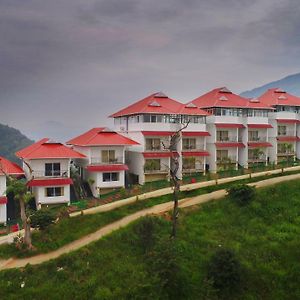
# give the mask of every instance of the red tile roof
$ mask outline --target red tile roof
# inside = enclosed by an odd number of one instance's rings
[[[195,105],[194,103],[190,102],[186,104],[182,104],[180,109],[179,109],[177,113],[183,115],[188,115],[201,116],[205,116],[210,115],[209,113],[204,110],[203,110]]]
[[[129,169],[127,165],[121,165],[123,164],[116,165],[112,164],[110,165],[91,165],[86,167],[87,170],[91,172],[104,172],[121,171],[125,171]]]
[[[272,128],[274,127],[270,124],[248,124],[248,128]]]
[[[57,158],[83,158],[86,156],[60,143],[55,142],[51,142],[48,138],[45,138],[41,140],[15,153],[19,158],[26,159],[36,159]]]
[[[248,147],[253,148],[268,147],[272,147],[272,144],[267,142],[248,142]]]
[[[300,139],[299,137],[295,136],[279,136],[281,137],[277,137],[277,140],[281,142],[286,142],[299,141]]]
[[[29,187],[40,186],[50,186],[48,187],[57,186],[61,186],[74,184],[71,178],[54,178],[52,179],[34,179],[30,180],[27,184]]]
[[[244,128],[246,127],[242,124],[230,123],[215,123],[215,126],[218,128]]]
[[[195,132],[183,131],[182,134],[182,136],[186,137],[187,136],[210,136],[210,133],[205,131],[206,132],[199,131]]]
[[[182,151],[182,156],[187,157],[202,156],[200,157],[204,156],[208,156],[210,155],[209,152],[205,151],[184,151],[183,153]]]
[[[260,102],[259,100],[250,100],[239,95],[233,93],[225,87],[224,87],[214,89],[207,93],[193,100],[192,103],[201,108],[221,107],[228,108],[243,108],[264,109],[272,109],[270,106]]]
[[[136,145],[140,144],[136,142],[113,131],[109,131],[104,128],[94,128],[74,138],[67,142],[67,144],[75,145],[80,146],[94,146],[115,145]]]
[[[239,142],[217,142],[215,143],[216,147],[221,148],[228,148],[235,147],[242,148],[246,146],[243,143]]]
[[[142,131],[142,134],[145,136],[170,136],[176,132],[162,131]]]
[[[0,196],[0,204],[7,204],[8,201],[6,196]]]
[[[2,157],[0,157],[0,175],[3,175],[2,169],[4,172],[5,173],[11,175],[24,175],[24,172],[22,168],[16,164]]]
[[[296,123],[300,123],[300,121],[295,119],[277,119],[275,120],[279,123],[294,123],[292,124]]]
[[[173,155],[169,152],[168,151],[164,152],[144,152],[142,153],[145,158],[157,158],[170,157]],[[172,154],[178,156],[178,153],[174,153]]]
[[[265,93],[258,97],[261,102],[267,105],[274,106],[278,105],[283,106],[300,106],[300,97],[295,96],[284,91],[279,88],[271,88],[273,89],[268,89]]]

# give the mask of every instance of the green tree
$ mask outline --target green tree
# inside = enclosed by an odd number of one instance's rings
[[[41,209],[39,210],[34,212],[31,217],[31,225],[33,228],[37,228],[41,230],[45,230],[46,229],[52,224],[53,224],[56,218],[55,214],[50,210],[48,209]]]
[[[254,199],[256,192],[255,187],[250,186],[245,184],[236,184],[227,189],[227,190],[229,197],[236,202],[241,205],[245,205],[247,204]]]

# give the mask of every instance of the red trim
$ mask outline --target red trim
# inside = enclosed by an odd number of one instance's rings
[[[182,132],[182,136],[201,136],[205,137],[206,136],[210,136],[210,133],[208,132],[203,131],[205,132],[188,132],[184,131],[186,132]]]
[[[182,152],[182,156],[187,157],[201,156],[201,157],[205,156],[209,156],[210,155],[209,152],[205,151],[192,151],[190,152]]]
[[[267,142],[248,142],[248,146],[252,148],[265,147],[272,147],[272,144]]]
[[[248,128],[272,128],[274,127],[270,124],[248,124]]]
[[[300,121],[299,120],[291,119],[277,119],[275,120],[279,123],[291,123],[295,124],[296,123],[300,123]]]
[[[113,165],[91,165],[86,167],[87,170],[91,172],[103,172],[120,171],[127,171],[129,169],[128,166],[123,164],[115,165],[111,164]]]
[[[299,141],[300,139],[299,137],[295,136],[280,136],[282,137],[277,137],[277,140],[280,141],[284,142],[295,141]]]
[[[244,128],[246,127],[242,124],[226,123],[215,123],[216,127],[219,128]]]
[[[217,142],[216,144],[215,142],[216,147],[221,148],[228,148],[235,147],[242,148],[246,146],[243,143],[239,142],[233,142],[229,143],[231,142],[225,143],[227,142],[223,143],[223,142],[221,143]]]
[[[54,179],[33,179],[26,184],[30,187],[39,186],[58,186],[69,185],[73,184],[73,182],[71,178],[56,178]]]
[[[144,152],[142,153],[145,159],[146,158],[156,158],[171,157],[172,155],[170,152]],[[176,152],[172,152],[174,153],[172,154],[176,156],[178,156],[180,155]]]
[[[1,196],[0,199],[0,204],[7,204],[8,201],[6,196]]]
[[[170,136],[176,132],[159,131],[142,131],[142,134],[145,136]]]

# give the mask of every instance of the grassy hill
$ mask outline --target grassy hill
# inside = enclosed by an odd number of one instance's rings
[[[245,92],[241,93],[242,96],[252,98],[257,97],[263,94],[267,89],[274,88],[281,88],[286,91],[297,96],[300,96],[300,73],[297,73],[275,81],[269,83],[264,85]]]
[[[180,214],[179,235],[173,244],[169,242],[170,223],[167,218],[157,218],[152,223],[141,220],[98,241],[83,249],[38,266],[29,266],[20,270],[9,270],[0,273],[0,298],[21,299],[193,299],[300,299],[300,287],[298,283],[300,279],[300,188],[299,181],[292,181],[259,190],[255,200],[247,206],[239,206],[228,198],[221,201],[208,203],[203,206],[182,210]],[[239,288],[225,293],[216,291],[207,277],[210,257],[220,248],[228,248],[234,251],[242,266],[243,274]],[[55,243],[55,240],[45,240],[45,243]]]
[[[15,162],[19,163],[19,159],[15,156],[15,152],[33,143],[33,141],[29,139],[18,130],[14,128],[10,127],[6,125],[0,124],[0,156],[6,157],[8,159]]]

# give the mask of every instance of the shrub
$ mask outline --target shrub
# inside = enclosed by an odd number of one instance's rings
[[[253,200],[256,193],[255,187],[250,186],[243,184],[238,184],[234,185],[228,189],[227,190],[229,197],[236,202],[241,205],[245,205],[252,201]]]
[[[51,211],[48,209],[42,209],[35,212],[34,213],[31,217],[31,225],[33,228],[37,228],[41,230],[45,230],[47,228],[52,224],[53,224],[56,218],[55,214]]]
[[[208,279],[213,280],[213,285],[216,289],[221,290],[227,289],[230,290],[239,286],[241,280],[242,274],[242,269],[239,261],[236,256],[234,252],[228,249],[218,249],[212,257],[209,264],[208,269]]]

